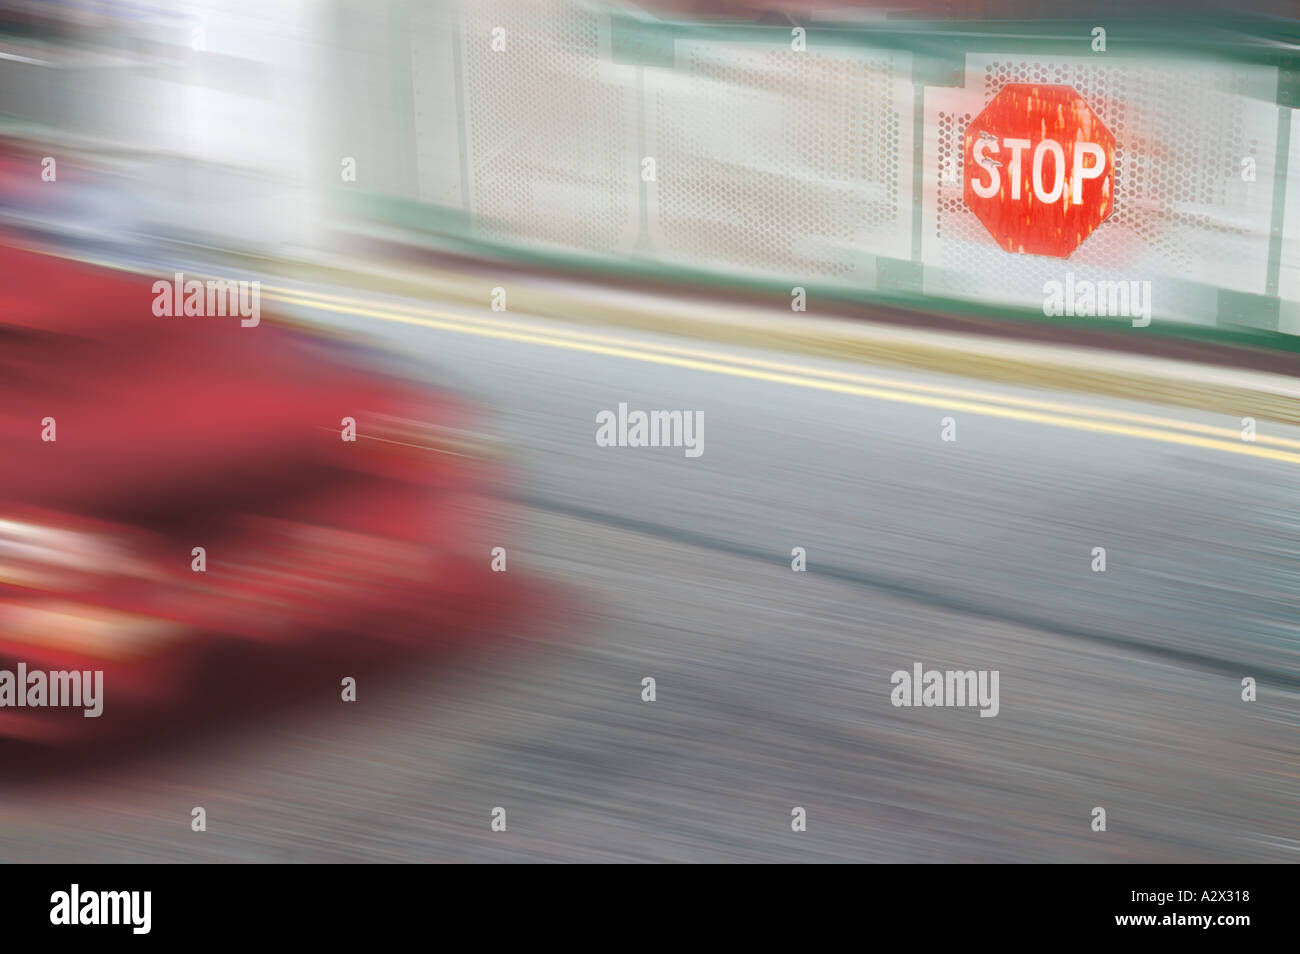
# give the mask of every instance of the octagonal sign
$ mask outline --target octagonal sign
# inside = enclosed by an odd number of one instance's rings
[[[1008,84],[966,129],[964,149],[964,201],[1001,247],[1010,252],[1066,258],[1109,216],[1113,208],[1115,139],[1074,88],[1064,85]]]

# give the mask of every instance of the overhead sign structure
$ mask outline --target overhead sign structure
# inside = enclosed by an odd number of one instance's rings
[[[1110,215],[1113,207],[1115,139],[1080,95],[1070,85],[1008,84],[966,129],[964,152],[964,200],[1001,247],[1010,252],[1066,258]]]

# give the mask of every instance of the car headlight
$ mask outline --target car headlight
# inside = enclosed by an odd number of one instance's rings
[[[69,653],[94,658],[122,661],[146,655],[185,637],[191,631],[184,624],[89,604],[58,600],[48,600],[37,603],[12,603],[0,601],[0,641],[34,648],[46,652]]]
[[[92,585],[96,578],[123,576],[148,578],[156,575],[149,565],[134,552],[127,540],[108,531],[92,531],[59,527],[45,523],[0,517],[0,584],[40,590],[65,589],[79,585]]]
[[[121,592],[124,579],[151,581],[162,580],[164,574],[137,551],[133,530],[52,515],[33,518],[0,517],[0,642],[51,652],[72,653],[104,659],[128,659],[157,649],[184,636],[189,629],[177,622],[100,604],[95,596]]]

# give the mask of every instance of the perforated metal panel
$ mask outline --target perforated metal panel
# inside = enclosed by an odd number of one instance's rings
[[[1044,282],[1070,271],[1078,278],[1151,280],[1156,314],[1182,321],[1213,323],[1219,306],[1216,288],[1261,295],[1266,293],[1278,107],[1274,102],[1275,69],[1172,61],[1129,62],[1101,57],[1026,58],[980,54],[967,57],[966,89],[927,89],[925,119],[927,133],[923,253],[926,292],[1034,306],[1042,304]],[[965,127],[1008,82],[1064,84],[1074,86],[1117,138],[1114,213],[1067,261],[1002,253],[962,201],[961,160]],[[1242,159],[1255,161],[1255,182],[1242,181]]]
[[[1288,173],[1286,187],[1283,232],[1281,239],[1278,293],[1282,301],[1278,330],[1289,334],[1300,334],[1300,110],[1291,109],[1288,124],[1290,143]]]
[[[656,255],[665,262],[786,276],[843,280],[869,286],[873,278],[872,255],[909,258],[911,223],[912,89],[908,54],[860,51],[824,52],[791,50],[787,31],[774,30],[771,42],[677,42],[675,70],[646,69],[647,153],[656,159],[657,181],[647,186],[650,229]]]
[[[608,18],[560,0],[476,1],[462,5],[460,20],[465,103],[469,204],[480,237],[597,254],[626,253],[633,247],[640,215],[635,146],[638,120],[634,70],[610,62]],[[505,30],[505,51],[492,50],[493,29]]]
[[[428,127],[446,123],[446,101],[418,95],[422,190],[436,201],[462,200],[477,236],[509,245],[608,257],[611,261],[876,288],[878,258],[902,262],[893,275],[922,275],[922,293],[1040,309],[1045,282],[1064,278],[1150,281],[1154,313],[1163,320],[1209,324],[1223,321],[1225,299],[1294,298],[1298,239],[1273,236],[1278,148],[1277,69],[1178,57],[966,55],[963,87],[931,86],[924,89],[921,202],[914,203],[916,96],[910,52],[858,47],[792,49],[784,27],[704,37],[688,28],[625,26],[615,63],[608,14],[563,0],[474,0],[454,15],[460,50],[458,96],[465,148],[460,192]],[[1065,84],[1076,88],[1116,138],[1115,198],[1112,216],[1066,260],[1006,253],[995,242],[962,201],[962,139],[966,125],[1010,82]],[[493,27],[505,28],[507,51],[492,51]],[[441,169],[440,191],[430,191],[423,169]],[[655,181],[642,182],[642,158],[655,159]],[[1297,319],[1284,309],[1275,326],[1288,331]],[[1254,166],[1253,180],[1240,174],[1247,158]]]

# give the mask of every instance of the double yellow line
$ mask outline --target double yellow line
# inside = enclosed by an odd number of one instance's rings
[[[1242,440],[1240,430],[1165,417],[1037,399],[974,389],[912,382],[872,374],[838,371],[790,362],[767,360],[698,348],[631,340],[594,331],[543,330],[521,321],[453,312],[434,308],[387,304],[381,307],[362,299],[263,285],[262,298],[322,311],[361,315],[376,319],[469,335],[601,355],[880,400],[1141,439],[1300,464],[1300,441],[1260,434],[1253,443]]]

